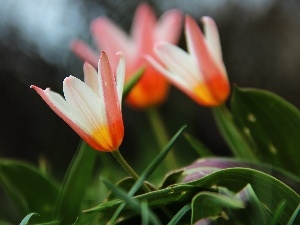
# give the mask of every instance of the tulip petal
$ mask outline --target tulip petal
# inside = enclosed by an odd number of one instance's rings
[[[56,114],[64,120],[76,133],[92,147],[96,149],[102,148],[101,147],[93,138],[92,140],[90,132],[80,125],[70,112],[69,108],[66,102],[61,95],[51,91],[50,89],[43,90],[38,87],[31,85],[31,89],[32,87],[42,98]]]
[[[116,84],[110,65],[107,55],[103,51],[100,57],[99,66],[99,70],[101,74],[100,78],[102,78],[99,84],[100,89],[103,93],[103,99],[104,97],[106,115],[105,115],[108,127],[112,138],[112,143],[117,143],[114,145],[118,146],[122,140],[124,132],[123,121],[122,119],[121,108],[118,95],[116,88]]]
[[[75,120],[80,121],[81,126],[85,127],[85,129],[90,131],[91,135],[100,143],[105,146],[110,146],[111,144],[110,137],[105,129],[107,122],[106,114],[104,105],[100,101],[97,95],[83,82],[75,77],[69,76],[64,81],[63,89],[66,101],[69,106],[72,110],[72,114],[77,119]]]
[[[118,61],[118,57],[116,55],[117,52],[122,51],[128,60],[132,59],[132,55],[134,54],[133,49],[133,45],[132,41],[128,38],[127,34],[116,26],[112,21],[107,18],[103,17],[99,17],[94,20],[91,25],[91,31],[98,47],[100,49],[106,52],[109,57],[112,68],[117,68]]]
[[[173,44],[177,43],[180,36],[181,26],[182,17],[182,13],[178,10],[169,10],[161,16],[156,25],[154,32],[155,38],[154,42],[165,41]]]
[[[123,91],[125,75],[125,61],[124,56],[122,52],[118,52],[117,55],[121,56],[120,57],[119,63],[116,71],[116,75],[117,89],[118,97],[120,105],[121,105],[122,101]]]
[[[188,49],[191,54],[196,60],[196,62],[203,75],[204,81],[206,85],[210,92],[210,95],[214,97],[214,102],[222,102],[226,99],[228,95],[230,90],[227,77],[219,67],[214,60],[206,44],[205,40],[201,31],[197,24],[190,16],[186,16],[186,20],[185,29],[186,33],[187,45]]]
[[[186,33],[187,45],[188,50],[191,54],[196,60],[196,62],[201,69],[203,73],[204,79],[208,79],[212,76],[219,73],[220,72],[215,69],[217,69],[213,60],[206,46],[205,40],[201,31],[197,24],[190,16],[186,16],[186,20],[185,29]]]
[[[225,67],[223,61],[221,48],[218,30],[216,25],[213,19],[209,17],[202,17],[201,22],[202,20],[204,27],[203,25],[205,36],[205,40],[208,48],[211,54],[215,61],[218,65],[221,70],[222,70],[224,75],[226,76],[226,72]]]
[[[85,61],[87,61],[96,68],[97,68],[98,61],[99,57],[87,44],[82,41],[78,40],[76,40],[72,42],[71,47],[72,51],[82,59]]]
[[[90,63],[85,62],[83,67],[84,73],[84,81],[94,92],[98,97],[100,97],[99,94],[98,75],[97,72],[94,68],[94,67],[89,64]]]
[[[176,74],[180,74],[181,77],[191,86],[195,85],[195,83],[202,82],[202,77],[200,73],[200,72],[195,64],[194,59],[187,53],[180,48],[167,42],[161,42],[156,45],[155,46],[154,50],[156,54],[170,71],[172,71]]]
[[[187,82],[183,77],[164,67],[159,63],[152,57],[150,55],[146,55],[145,58],[151,65],[163,75],[172,83],[176,86],[185,91],[186,90],[191,89],[190,83]]]
[[[150,6],[146,3],[141,3],[138,7],[135,13],[131,29],[131,32],[130,32],[136,47],[136,53],[148,53],[152,52],[154,34],[153,32],[155,27],[156,19],[155,15]]]

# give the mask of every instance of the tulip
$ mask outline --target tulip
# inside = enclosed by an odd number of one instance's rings
[[[178,47],[166,42],[159,42],[154,48],[155,53],[163,64],[163,65],[149,55],[146,57],[148,61],[172,83],[180,89],[196,102],[205,106],[215,106],[222,105],[228,97],[230,93],[230,86],[228,80],[227,73],[222,59],[222,55],[217,26],[211,17],[203,17],[202,20],[204,27],[204,36],[196,22],[190,16],[186,16],[185,25],[185,33],[188,52],[184,51]]]
[[[125,61],[122,54],[116,71],[116,78],[113,73],[107,55],[102,51],[98,65],[98,73],[90,64],[85,63],[83,68],[84,72],[84,82],[72,76],[65,78],[63,82],[63,90],[65,99],[59,94],[52,91],[48,88],[44,90],[36,86],[30,85],[42,98],[56,114],[60,117],[85,141],[93,148],[100,151],[111,152],[118,149],[122,141],[124,134],[124,130],[121,109],[122,94],[125,72]]]
[[[104,50],[108,55],[114,69],[117,63],[116,52],[121,51],[124,53],[126,61],[126,73],[125,82],[129,80],[141,67],[145,67],[144,73],[140,80],[134,87],[126,99],[127,103],[134,108],[144,109],[163,103],[167,96],[169,87],[167,80],[144,59],[144,55],[149,54],[156,59],[153,49],[156,42],[165,41],[175,44],[179,38],[181,30],[181,22],[182,14],[177,10],[170,10],[163,14],[159,21],[157,21],[153,12],[149,5],[142,3],[137,9],[134,18],[130,37],[128,35],[107,18],[103,17],[96,18],[91,24],[91,31],[98,48]],[[72,44],[71,48],[79,57],[90,62],[92,65],[96,66],[97,56],[85,43],[79,40],[75,40]]]

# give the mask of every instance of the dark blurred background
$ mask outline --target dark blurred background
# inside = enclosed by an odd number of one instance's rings
[[[70,74],[82,78],[82,63],[69,49],[69,43],[77,37],[92,44],[92,38],[89,31],[89,24],[93,18],[104,15],[108,16],[127,31],[129,30],[133,14],[140,1],[108,0],[29,0],[25,1],[11,0],[0,0],[0,93],[1,104],[0,129],[0,156],[21,159],[36,163],[42,158],[46,158],[54,175],[61,178],[76,150],[79,140],[78,136],[57,116],[50,109],[43,101],[29,86],[34,84],[43,88],[49,87],[53,90],[62,93],[62,80]],[[213,17],[219,28],[224,60],[231,84],[236,84],[242,87],[253,87],[266,89],[274,92],[300,107],[300,0],[255,0],[251,1],[235,0],[152,0],[147,2],[154,8],[158,16],[170,8],[178,8],[197,19],[205,15]],[[210,109],[198,105],[173,87],[169,99],[159,110],[171,136],[184,124],[188,124],[188,131],[219,155],[228,155],[229,153],[214,124]],[[129,161],[133,161],[150,151],[155,155],[158,148],[146,117],[145,113],[133,110],[124,105],[123,110],[126,133],[121,149]],[[183,138],[176,146],[176,155],[181,156],[181,164],[183,165],[196,159],[196,155]],[[140,166],[145,166],[149,159],[139,161]],[[180,42],[181,47],[186,48],[183,35]]]

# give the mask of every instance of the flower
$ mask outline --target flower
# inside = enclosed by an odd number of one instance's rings
[[[125,72],[125,65],[123,56],[121,55],[116,74],[116,80],[112,72],[108,58],[106,54],[102,51],[98,65],[98,73],[90,64],[85,63],[83,68],[84,72],[84,82],[72,76],[65,78],[63,82],[63,90],[65,99],[57,93],[52,91],[48,88],[44,90],[36,86],[30,85],[42,98],[56,114],[62,118],[80,137],[96,150],[110,152],[118,149],[122,141],[124,134],[124,130],[121,109],[122,94]]]
[[[146,108],[160,104],[165,100],[168,93],[169,85],[166,79],[144,59],[144,55],[148,54],[155,58],[153,50],[154,44],[162,41],[166,41],[172,43],[177,43],[181,32],[181,22],[182,14],[177,10],[170,10],[163,14],[159,21],[157,21],[153,12],[149,5],[142,3],[137,9],[135,14],[130,36],[115,25],[112,21],[107,18],[103,17],[96,18],[91,24],[91,31],[98,47],[106,52],[111,60],[112,68],[115,68],[117,63],[116,52],[121,51],[124,53],[126,61],[126,76],[125,81],[131,78],[132,75],[142,67],[145,66],[146,68],[143,75],[139,81],[131,91],[126,99],[127,103],[132,107],[141,109]],[[96,66],[97,56],[85,43],[79,40],[75,40],[70,47],[78,56]]]
[[[205,38],[197,24],[190,16],[186,16],[185,25],[185,31],[188,53],[177,47],[169,43],[161,42],[156,45],[154,50],[159,59],[163,62],[164,66],[160,64],[151,56],[146,56],[147,60],[171,82],[198,103],[207,106],[216,106],[225,102],[230,93],[230,86],[228,80],[227,73],[222,59],[222,55],[218,32],[216,25],[213,19],[209,17],[203,17],[202,21],[204,25]]]

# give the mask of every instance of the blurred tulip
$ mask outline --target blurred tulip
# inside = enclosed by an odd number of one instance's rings
[[[168,93],[169,85],[165,78],[144,59],[144,55],[148,54],[155,58],[153,51],[154,44],[163,41],[169,42],[174,44],[178,41],[181,31],[181,24],[182,14],[177,10],[170,10],[163,14],[161,18],[157,21],[153,12],[149,5],[143,3],[137,8],[131,29],[131,35],[129,36],[112,22],[109,18],[102,17],[96,18],[91,25],[91,31],[98,48],[106,52],[111,60],[112,68],[116,68],[117,60],[115,53],[121,51],[124,53],[126,61],[126,82],[140,67],[146,67],[142,77],[129,94],[126,100],[129,105],[133,107],[142,109],[157,105],[163,102],[166,98]],[[83,42],[79,40],[75,40],[72,44],[71,48],[78,56],[96,66],[97,60],[97,55]]]
[[[203,17],[202,21],[204,25],[204,37],[198,25],[190,16],[186,16],[185,25],[185,31],[188,53],[179,48],[178,47],[166,42],[161,42],[156,45],[154,49],[155,53],[164,65],[162,65],[150,55],[146,56],[147,60],[171,82],[198,103],[207,106],[218,106],[225,102],[230,93],[230,86],[228,81],[227,74],[222,58],[222,55],[218,31],[215,23],[211,17]]]
[[[48,88],[44,90],[33,85],[31,87],[36,91],[55,113],[59,116],[85,141],[93,148],[100,151],[110,152],[118,149],[122,141],[124,134],[124,130],[121,109],[122,94],[125,72],[125,63],[122,55],[120,59],[115,77],[112,71],[107,55],[102,51],[98,65],[98,73],[88,62],[83,65],[85,83],[72,76],[66,77],[63,83],[63,88],[65,99],[57,93],[52,91]]]

